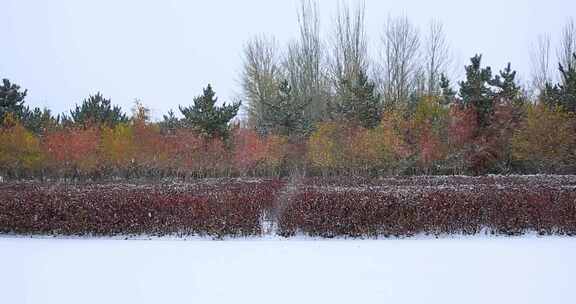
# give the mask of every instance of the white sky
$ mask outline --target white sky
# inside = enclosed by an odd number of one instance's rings
[[[136,97],[153,110],[154,117],[158,118],[169,109],[190,103],[207,83],[211,83],[221,101],[231,101],[240,91],[238,83],[243,43],[253,35],[263,33],[274,34],[280,42],[286,43],[297,35],[297,0],[275,1],[266,0],[156,1],[131,0],[63,1],[2,0],[0,23],[0,78],[7,78],[29,90],[27,102],[33,106],[46,106],[58,113],[67,111],[84,98],[99,91],[129,112]],[[384,20],[389,15],[407,15],[411,21],[423,29],[432,17],[442,21],[460,67],[475,53],[483,53],[485,64],[498,71],[510,60],[524,81],[529,78],[530,66],[529,49],[539,33],[549,33],[556,39],[568,17],[576,17],[576,1],[568,0],[514,0],[452,1],[448,0],[420,1],[413,0],[393,1],[366,0],[366,15],[367,29],[372,43],[377,45]],[[330,30],[337,1],[320,0],[322,30],[326,38]],[[457,76],[463,75],[463,68],[459,67]]]

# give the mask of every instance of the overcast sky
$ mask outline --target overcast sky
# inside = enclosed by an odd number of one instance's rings
[[[273,34],[284,44],[297,35],[296,0],[272,1],[268,0],[152,1],[135,0],[61,1],[2,0],[0,23],[0,78],[7,78],[29,90],[27,103],[34,106],[46,106],[58,113],[68,110],[88,95],[100,91],[129,112],[136,97],[152,109],[155,117],[159,117],[169,109],[190,103],[207,83],[211,83],[221,101],[229,101],[239,95],[239,73],[242,62],[242,48],[245,41],[253,35],[263,33]],[[568,17],[576,16],[576,0],[530,0],[526,1],[494,0],[473,1],[453,0],[418,1],[414,0],[392,1],[366,0],[366,15],[367,29],[371,42],[377,46],[384,21],[388,15],[405,15],[423,29],[432,17],[442,22],[460,67],[475,53],[484,53],[484,63],[499,71],[509,60],[524,80],[528,80],[530,70],[529,49],[539,33],[550,33],[556,39]],[[329,34],[337,1],[320,0],[322,33]],[[458,77],[464,71],[460,68]]]

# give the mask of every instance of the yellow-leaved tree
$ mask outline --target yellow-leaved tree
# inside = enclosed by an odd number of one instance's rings
[[[392,173],[399,168],[401,160],[409,156],[411,152],[406,142],[403,130],[406,130],[407,122],[403,118],[401,112],[394,110],[384,112],[380,125],[373,129],[360,131],[355,137],[351,145],[352,157],[351,162],[354,161],[365,170],[372,170],[385,171],[382,173]]]
[[[318,124],[315,131],[309,137],[307,145],[307,157],[309,162],[312,167],[324,173],[336,170],[341,169],[345,159],[344,149],[343,145],[342,132],[341,124],[334,122],[327,122]]]
[[[128,168],[134,160],[134,154],[135,150],[132,125],[121,123],[112,128],[106,127],[102,127],[101,140],[101,152],[106,165],[117,169],[124,170]]]
[[[10,176],[17,177],[31,173],[36,170],[41,169],[43,157],[39,139],[34,134],[29,131],[18,121],[14,117],[11,113],[5,114],[3,126],[0,130],[0,171]]]
[[[289,142],[288,137],[284,136],[276,135],[269,135],[266,139],[266,150],[265,157],[264,161],[266,169],[271,173],[277,175],[281,173],[282,166],[283,166],[286,160],[287,151]]]
[[[512,139],[512,154],[515,159],[523,162],[531,169],[541,172],[558,172],[571,166],[575,166],[576,160],[576,121],[573,114],[566,111],[560,107],[549,107],[542,104],[536,105],[528,105],[526,111],[526,116],[522,123],[520,128],[514,135]]]

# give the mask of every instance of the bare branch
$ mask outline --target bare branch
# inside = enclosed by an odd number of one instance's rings
[[[332,40],[332,56],[330,62],[330,76],[337,92],[339,86],[346,80],[354,80],[360,72],[367,72],[369,63],[367,48],[368,43],[365,28],[365,7],[363,2],[359,3],[354,12],[351,12],[349,7],[343,2],[339,2],[337,13],[334,23],[334,30]]]
[[[569,18],[567,22],[564,27],[561,35],[560,44],[557,50],[557,55],[558,61],[562,66],[566,67],[570,65],[574,65],[573,53],[576,53],[576,26],[575,22],[573,18]]]
[[[551,48],[551,39],[549,34],[543,34],[538,36],[536,41],[532,48],[530,55],[531,63],[531,71],[532,83],[531,85],[535,93],[539,94],[545,88],[545,84],[552,81],[551,76],[550,56]]]
[[[241,81],[243,93],[247,108],[249,125],[258,127],[262,118],[263,104],[271,99],[275,97],[278,80],[280,72],[278,49],[276,41],[273,37],[261,35],[253,38],[246,43],[244,47],[244,61]]]
[[[284,68],[296,101],[307,105],[306,110],[306,115],[310,121],[316,121],[322,118],[326,108],[326,101],[327,87],[325,67],[325,50],[320,37],[320,24],[318,6],[317,1],[307,0],[302,0],[300,9],[298,15],[298,19],[300,31],[300,36],[298,40],[289,44],[287,53],[284,62]]]
[[[423,52],[424,58],[423,57],[426,81],[426,91],[429,96],[439,94],[440,88],[440,76],[442,73],[446,74],[448,68],[451,63],[452,59],[449,48],[449,45],[445,34],[443,25],[440,21],[432,20],[429,25],[428,34],[426,38],[425,44]]]
[[[381,38],[383,48],[381,55],[382,64],[381,71],[383,74],[383,92],[386,102],[394,104],[400,102],[407,102],[409,96],[415,85],[415,81],[419,68],[418,52],[420,47],[419,30],[405,17],[399,17],[395,18],[389,17],[384,26],[384,31]]]

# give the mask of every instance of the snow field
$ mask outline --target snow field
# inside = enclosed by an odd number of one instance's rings
[[[288,239],[274,237],[217,241],[197,239],[187,241],[168,239],[142,240],[83,239],[0,237],[0,303],[140,303],[415,303],[573,303],[576,298],[576,239],[567,237],[540,237],[529,235],[520,237],[464,237],[367,240],[322,240],[303,237]]]

